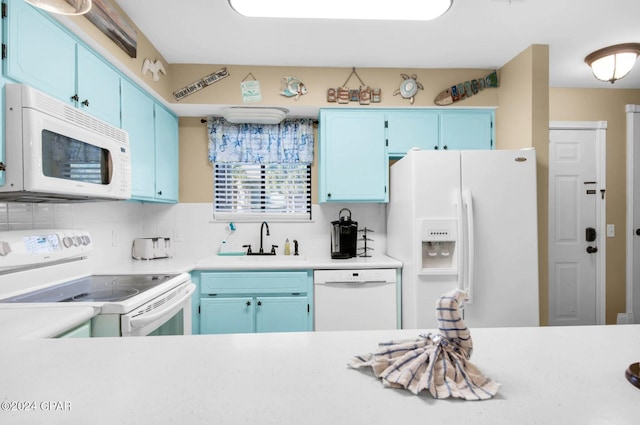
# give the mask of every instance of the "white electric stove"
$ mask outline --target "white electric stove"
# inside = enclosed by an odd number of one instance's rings
[[[94,275],[90,273],[88,257],[93,249],[93,240],[86,231],[50,229],[46,230],[12,231],[0,233],[0,308],[21,308],[51,306],[87,305],[95,308],[99,313],[92,321],[92,336],[135,336],[191,333],[191,297],[196,288],[187,273],[171,274],[148,274]]]

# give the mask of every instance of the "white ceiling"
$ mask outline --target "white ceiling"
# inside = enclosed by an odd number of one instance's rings
[[[169,63],[185,63],[237,65],[344,67],[435,68],[499,68],[533,43],[550,45],[550,86],[555,87],[640,88],[640,63],[627,76],[613,85],[595,80],[583,59],[590,52],[609,45],[640,41],[640,0],[454,0],[452,7],[442,18],[428,22],[404,22],[333,20],[294,20],[246,18],[233,11],[226,0],[117,0],[117,2]],[[371,1],[372,7],[383,0]]]

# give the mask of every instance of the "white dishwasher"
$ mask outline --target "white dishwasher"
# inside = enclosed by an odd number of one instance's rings
[[[314,293],[315,331],[350,330],[387,330],[400,328],[398,312],[398,293],[396,269],[332,269],[330,270],[314,270]]]

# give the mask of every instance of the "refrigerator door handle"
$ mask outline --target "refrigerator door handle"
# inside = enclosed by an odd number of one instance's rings
[[[457,284],[458,289],[464,290],[464,280],[465,276],[464,261],[465,256],[462,249],[465,245],[465,239],[462,231],[463,225],[463,209],[462,196],[459,190],[455,189],[454,202],[456,210],[456,215],[458,226],[458,242],[457,271],[458,275]]]
[[[466,285],[464,289],[467,293],[468,299],[465,303],[471,304],[473,300],[474,270],[474,260],[475,262],[474,253],[475,246],[474,239],[475,235],[474,226],[474,216],[473,197],[470,190],[464,190],[463,194],[465,206],[467,211],[466,217],[467,231],[466,243],[468,255],[468,261],[466,271]]]

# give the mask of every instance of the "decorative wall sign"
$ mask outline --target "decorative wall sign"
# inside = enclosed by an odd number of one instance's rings
[[[113,4],[113,0],[94,0],[91,9],[84,16],[117,45],[125,51],[131,58],[136,58],[137,54],[137,33],[132,23],[123,15],[119,11]]]
[[[404,99],[410,99],[410,104],[413,104],[415,95],[417,94],[418,89],[424,90],[423,85],[417,81],[417,76],[418,75],[414,74],[410,76],[406,74],[400,74],[403,79],[400,85],[399,89],[395,90],[393,94],[394,96],[400,94]]]
[[[367,105],[371,103],[379,103],[381,100],[381,89],[377,88],[373,89],[364,83],[356,72],[354,67],[343,85],[337,88],[329,88],[327,91],[327,102],[331,103],[336,102],[342,104],[346,104],[350,102],[358,102],[362,105]],[[350,89],[347,85],[350,79],[354,74],[360,83],[359,89]]]
[[[260,102],[262,99],[261,95],[260,84],[258,80],[257,81],[251,72],[241,81],[241,89],[242,99],[244,103],[251,103]],[[253,80],[247,80],[250,76]]]
[[[153,61],[149,59],[145,59],[143,62],[142,71],[141,70],[142,75],[146,75],[150,71],[153,75],[153,81],[159,81],[160,78],[159,75],[161,73],[165,75],[167,74],[165,69],[161,61],[157,59]]]
[[[472,96],[485,88],[499,87],[497,72],[495,70],[483,78],[460,83],[444,90],[436,96],[434,103],[441,106],[446,106],[465,99]]]
[[[298,100],[300,96],[307,93],[307,89],[305,85],[296,77],[284,77],[281,79],[280,90],[280,95],[287,97],[295,97],[295,100]]]
[[[230,75],[226,67],[224,67],[206,76],[199,80],[192,83],[187,86],[180,89],[172,93],[176,101],[178,101],[220,80],[229,76]]]

